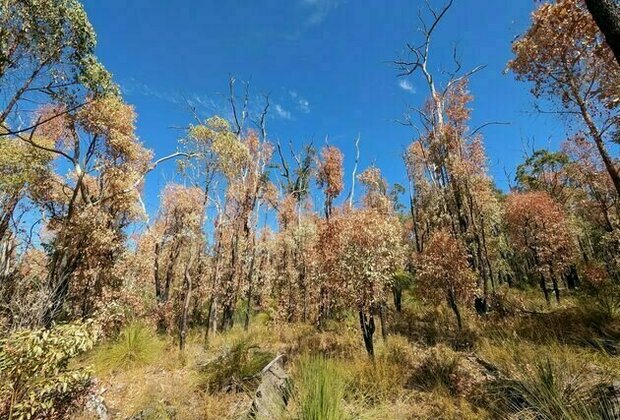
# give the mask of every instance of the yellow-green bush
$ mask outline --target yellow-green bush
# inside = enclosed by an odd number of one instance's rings
[[[79,399],[87,393],[91,380],[90,370],[82,368],[70,368],[70,362],[72,358],[92,348],[98,336],[98,329],[88,322],[54,326],[50,329],[22,330],[15,332],[0,340],[0,418],[28,419],[33,418],[64,418]]]

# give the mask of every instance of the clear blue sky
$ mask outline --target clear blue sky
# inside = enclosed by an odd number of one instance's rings
[[[98,55],[122,87],[127,101],[137,107],[139,136],[159,157],[173,151],[181,132],[173,127],[185,126],[193,119],[183,100],[191,100],[203,117],[222,112],[229,74],[240,80],[251,80],[252,94],[271,93],[272,111],[268,129],[272,139],[299,145],[311,139],[320,145],[325,137],[344,151],[348,174],[353,164],[353,141],[359,132],[361,136],[361,169],[374,162],[381,168],[390,182],[405,183],[405,174],[400,155],[415,133],[396,123],[408,105],[420,105],[427,95],[426,86],[414,77],[403,83],[389,62],[400,55],[406,42],[419,39],[417,11],[425,6],[423,0],[265,0],[259,1],[237,0],[223,1],[205,0],[85,0],[85,7],[98,35]],[[489,121],[509,121],[512,125],[489,127],[483,131],[492,174],[501,188],[507,189],[506,171],[513,174],[523,155],[524,141],[534,139],[537,146],[556,146],[565,136],[564,128],[553,117],[531,113],[533,101],[527,85],[501,73],[511,56],[510,45],[512,39],[527,28],[534,2],[529,0],[509,1],[457,0],[437,31],[433,42],[431,67],[436,70],[452,68],[452,47],[457,46],[465,69],[483,64],[488,67],[472,79],[471,90],[474,96],[472,128]],[[146,193],[147,207],[151,210],[157,206],[157,191],[168,181],[174,179],[175,165],[168,164],[149,176]],[[428,0],[436,6],[443,4],[438,0]]]

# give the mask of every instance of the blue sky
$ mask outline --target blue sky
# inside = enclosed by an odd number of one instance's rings
[[[396,123],[409,105],[419,106],[427,95],[426,87],[418,77],[399,79],[391,61],[401,56],[406,42],[418,40],[418,11],[426,3],[421,0],[263,0],[259,1],[237,0],[224,1],[202,0],[85,0],[85,7],[98,35],[98,55],[123,89],[127,101],[135,106],[138,113],[138,132],[141,139],[160,157],[175,150],[181,128],[193,120],[185,105],[186,100],[192,101],[203,118],[222,112],[229,74],[240,80],[250,80],[253,97],[269,92],[273,109],[267,126],[272,140],[299,145],[313,139],[319,146],[328,135],[330,144],[339,146],[345,154],[347,174],[351,171],[354,155],[353,142],[359,132],[361,139],[360,169],[376,162],[390,182],[405,183],[405,174],[400,155],[415,133]],[[514,174],[514,168],[522,159],[525,142],[533,140],[538,147],[557,146],[565,136],[565,131],[554,117],[532,113],[533,100],[527,85],[502,72],[511,56],[510,45],[513,38],[527,28],[534,1],[508,1],[457,0],[433,38],[431,66],[435,71],[452,68],[452,50],[456,44],[464,69],[486,64],[485,69],[472,78],[471,90],[474,95],[472,129],[488,121],[507,121],[511,125],[486,127],[484,134],[492,174],[501,188],[507,189],[506,172]],[[176,176],[174,164],[167,164],[149,176],[145,196],[149,211],[157,207],[157,191]],[[438,0],[428,0],[438,8],[442,3]]]

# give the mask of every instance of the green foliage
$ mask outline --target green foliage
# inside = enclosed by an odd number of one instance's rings
[[[406,271],[399,271],[393,275],[393,286],[394,288],[402,291],[407,290],[413,286],[414,279],[411,273]]]
[[[78,398],[85,394],[90,384],[90,372],[85,369],[73,369],[69,367],[70,359],[92,348],[97,338],[98,332],[90,322],[55,326],[51,329],[27,330],[20,330],[0,340],[0,417],[21,419],[40,418],[62,418],[71,409]]]
[[[297,370],[295,385],[295,393],[294,397],[298,410],[296,418],[303,420],[339,420],[347,418],[343,403],[345,388],[345,382],[339,369],[335,362],[322,356],[306,356],[302,357]]]
[[[549,181],[549,175],[556,174],[560,172],[569,162],[569,158],[565,153],[559,152],[551,152],[545,149],[539,149],[526,159],[524,163],[520,164],[517,168],[516,175],[516,180],[521,188],[525,190],[533,190],[546,189],[547,185],[543,184]]]
[[[9,68],[32,66],[34,70],[39,66],[47,66],[55,68],[49,73],[53,83],[49,85],[60,84],[67,86],[77,82],[81,83],[91,91],[98,92],[116,92],[117,88],[112,84],[110,75],[97,60],[94,55],[96,40],[95,32],[89,21],[83,6],[78,0],[8,0],[0,3],[0,79]]]
[[[202,159],[209,159],[209,155],[212,154],[220,170],[229,178],[233,178],[238,175],[246,165],[251,156],[248,148],[231,129],[230,125],[225,119],[215,116],[210,118],[203,124],[191,126],[189,130],[189,138],[185,140],[192,154]]]
[[[48,165],[51,158],[50,154],[26,145],[18,140],[5,137],[0,137],[0,198],[5,195],[18,194],[25,185],[35,182],[49,170]]]
[[[234,340],[230,345],[225,345],[218,356],[201,365],[199,369],[202,374],[202,386],[210,391],[229,390],[238,390],[246,388],[253,388],[256,384],[256,380],[261,371],[273,358],[273,354],[262,350],[254,342],[249,336],[243,336]]]
[[[95,354],[95,363],[97,370],[106,371],[123,370],[137,367],[147,365],[158,359],[164,348],[164,344],[149,327],[139,322],[133,322],[124,328],[119,334],[117,340],[109,344]]]

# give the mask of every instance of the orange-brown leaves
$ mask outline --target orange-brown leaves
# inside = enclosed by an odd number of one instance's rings
[[[79,111],[77,118],[83,129],[92,135],[105,138],[107,151],[112,159],[120,158],[126,161],[130,161],[143,160],[145,152],[141,144],[137,140],[135,133],[135,125],[136,115],[133,107],[122,102],[120,98],[113,96],[95,99],[88,103]],[[145,157],[150,159],[150,155]]]
[[[196,234],[200,231],[203,211],[203,194],[201,189],[193,187],[186,187],[176,184],[168,184],[164,190],[161,201],[161,211],[160,218],[164,223],[167,228],[167,233],[174,235],[184,232],[188,234]]]
[[[64,106],[50,104],[43,106],[37,110],[35,122],[38,121],[43,123],[36,129],[35,143],[48,146],[56,144],[59,148],[69,144],[69,140],[73,141],[74,137],[71,128],[69,117]]]
[[[439,230],[433,234],[431,239],[423,252],[415,258],[417,291],[423,299],[438,304],[453,296],[456,302],[465,302],[473,298],[475,287],[475,277],[468,263],[468,255],[464,246],[448,232],[444,230]]]
[[[359,310],[368,309],[385,299],[385,294],[391,283],[393,274],[404,266],[404,250],[401,241],[401,228],[397,219],[380,214],[373,210],[356,210],[334,216],[329,222],[325,222],[322,227],[321,253],[326,254],[324,262],[333,262],[333,267],[326,267],[330,277],[335,282],[334,287],[342,291],[347,290]]]
[[[534,82],[533,92],[536,97],[546,93],[556,96],[565,106],[574,99],[575,89],[580,89],[579,85],[593,83],[589,88],[590,92],[609,107],[620,106],[619,97],[620,75],[611,50],[605,43],[597,26],[585,6],[583,0],[559,0],[553,3],[544,3],[532,14],[532,25],[525,35],[513,44],[514,58],[508,65],[514,71],[519,79]]]
[[[375,210],[383,214],[387,214],[391,212],[392,204],[388,195],[388,185],[379,168],[372,166],[361,173],[358,177],[359,181],[366,187],[366,194],[364,197],[364,203],[367,208]]]
[[[529,192],[525,193],[511,193],[507,199],[505,216],[511,241],[517,252],[533,258],[538,270],[546,274],[554,270],[558,273],[568,265],[574,257],[575,247],[573,236],[566,215],[560,206],[546,192]]]
[[[321,160],[318,165],[318,169],[317,180],[320,187],[325,189],[326,197],[335,198],[342,192],[343,186],[343,156],[341,151],[337,148],[333,146],[327,146],[322,149],[321,154]]]

